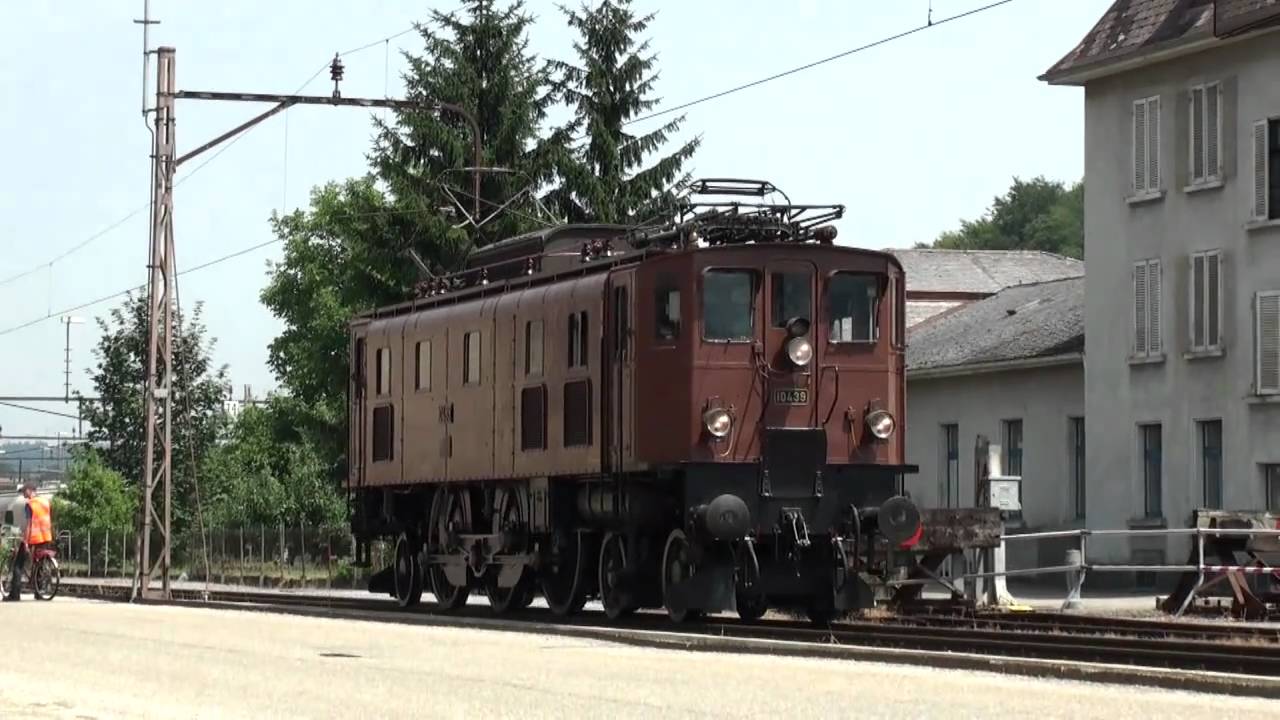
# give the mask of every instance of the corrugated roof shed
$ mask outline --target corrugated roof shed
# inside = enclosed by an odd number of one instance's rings
[[[983,300],[977,301],[925,322],[908,332],[907,371],[911,371],[1036,358],[1084,351],[1083,301],[1084,277],[1076,277],[1055,281],[1011,287]]]
[[[989,295],[1015,285],[1084,276],[1084,265],[1082,261],[1051,253],[1039,251],[1028,251],[913,249],[890,249],[891,253],[903,264],[908,293],[917,292],[960,293]]]

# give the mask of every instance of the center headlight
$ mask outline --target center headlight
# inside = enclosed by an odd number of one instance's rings
[[[732,419],[730,415],[726,410],[718,408],[713,408],[704,412],[703,418],[706,429],[712,436],[718,439],[724,439],[729,433],[732,426]]]
[[[787,345],[786,351],[789,358],[796,366],[805,366],[811,361],[813,354],[813,347],[805,337],[797,337],[790,340]]]
[[[887,439],[894,431],[896,424],[894,417],[888,412],[883,410],[877,410],[867,415],[866,422],[873,435],[880,439]]]

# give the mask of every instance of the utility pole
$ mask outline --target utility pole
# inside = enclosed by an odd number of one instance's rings
[[[71,324],[83,324],[83,319],[72,316],[65,316],[60,319],[66,327],[66,333],[64,355],[64,401],[70,403],[70,378],[71,374],[70,345]]]
[[[151,577],[158,571],[161,577],[161,598],[170,598],[171,524],[172,513],[171,446],[172,319],[174,272],[174,244],[172,228],[173,184],[175,171],[174,108],[174,48],[160,47],[157,54],[157,77],[152,164],[152,216],[148,287],[149,319],[146,388],[144,393],[145,447],[143,459],[143,481],[142,526],[138,541],[138,561],[132,597],[149,597]],[[154,565],[151,546],[153,525],[159,536],[160,554]],[[156,509],[157,491],[163,498],[163,515]]]
[[[157,59],[152,158],[152,216],[149,263],[149,321],[147,372],[144,396],[145,442],[140,530],[136,547],[137,562],[131,598],[170,598],[172,493],[171,392],[174,378],[172,357],[173,317],[176,278],[174,257],[173,190],[176,168],[289,107],[300,104],[371,108],[451,111],[467,122],[473,135],[474,164],[471,168],[474,186],[474,222],[480,222],[480,173],[497,169],[481,167],[481,138],[475,118],[461,106],[443,102],[427,103],[387,99],[343,98],[338,87],[344,71],[339,55],[335,55],[330,68],[335,90],[330,97],[252,93],[176,91],[174,47],[161,47],[156,50]],[[175,100],[188,99],[275,103],[274,107],[178,157],[175,148]],[[151,583],[158,574],[162,583],[159,593],[152,590]],[[152,550],[153,533],[159,545],[158,553]],[[162,511],[155,506],[162,499]]]

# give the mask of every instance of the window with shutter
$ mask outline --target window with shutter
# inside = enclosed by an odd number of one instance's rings
[[[1190,183],[1193,185],[1221,180],[1221,157],[1220,153],[1221,131],[1221,87],[1218,82],[1192,87],[1189,98]]]
[[[1133,189],[1135,194],[1141,194],[1147,190],[1147,164],[1146,155],[1147,141],[1146,100],[1141,100],[1134,103],[1133,112]]]
[[[1160,105],[1158,96],[1135,101],[1133,108],[1133,130],[1134,152],[1133,157],[1134,179],[1133,188],[1135,197],[1158,193],[1160,186]]]
[[[1203,349],[1205,345],[1205,257],[1201,254],[1194,254],[1192,258],[1192,310],[1190,314],[1191,326],[1191,343],[1192,349]]]
[[[1253,173],[1254,189],[1253,215],[1256,220],[1265,220],[1272,217],[1269,200],[1269,185],[1268,181],[1269,169],[1269,122],[1261,121],[1254,124],[1253,133]]]
[[[1148,344],[1148,351],[1150,355],[1155,356],[1162,354],[1161,311],[1161,269],[1159,260],[1152,260],[1148,262],[1147,279],[1147,287],[1148,295],[1147,300],[1148,316],[1147,327],[1149,335]]]
[[[1133,313],[1134,325],[1133,356],[1137,358],[1157,358],[1163,353],[1160,318],[1161,278],[1160,261],[1156,259],[1135,262],[1133,279],[1134,297]]]
[[[1206,176],[1205,153],[1205,87],[1195,87],[1191,89],[1190,100],[1190,119],[1191,163],[1191,183],[1203,182]]]
[[[1146,300],[1147,291],[1146,286],[1146,275],[1147,267],[1146,262],[1135,264],[1134,271],[1134,346],[1133,350],[1135,356],[1145,356],[1147,352],[1147,342],[1146,319],[1147,315]]]
[[[1256,364],[1257,372],[1256,385],[1258,394],[1280,394],[1280,291],[1269,291],[1257,294],[1255,312],[1257,325],[1256,334]]]
[[[1206,311],[1206,324],[1207,328],[1206,341],[1207,346],[1211,348],[1218,348],[1222,347],[1221,328],[1222,297],[1221,280],[1221,253],[1216,251],[1206,255],[1206,295],[1208,303]]]
[[[1206,87],[1206,132],[1205,136],[1206,170],[1206,180],[1222,179],[1222,166],[1220,149],[1222,134],[1222,107],[1223,97],[1222,88],[1219,83],[1214,83]]]
[[[1221,268],[1220,251],[1215,250],[1195,253],[1191,254],[1191,285],[1189,321],[1190,351],[1201,352],[1219,349],[1221,345],[1220,328],[1221,289],[1220,278]]]

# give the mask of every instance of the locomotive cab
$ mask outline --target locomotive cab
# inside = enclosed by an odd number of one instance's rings
[[[920,512],[899,491],[906,471],[900,422],[903,412],[902,271],[893,256],[825,244],[760,244],[715,245],[655,261],[641,271],[640,286],[653,288],[653,349],[640,348],[638,425],[673,430],[638,438],[641,456],[677,466],[683,491],[684,525],[671,541],[678,556],[686,544],[704,558],[701,569],[663,567],[665,572],[688,575],[690,585],[701,575],[700,588],[688,587],[687,598],[667,598],[707,612],[734,608],[748,616],[770,605],[799,605],[816,616],[875,603],[871,587],[858,572],[886,572],[887,548],[908,549],[921,535]],[[723,557],[721,579],[732,576],[733,592],[710,589],[709,557]],[[666,592],[677,595],[679,583],[671,582]]]

